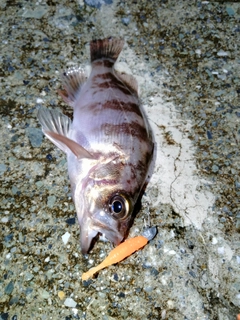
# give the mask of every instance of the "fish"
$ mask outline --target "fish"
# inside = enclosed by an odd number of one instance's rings
[[[38,112],[38,120],[42,126],[42,130],[46,137],[50,140],[67,155],[68,171],[71,187],[72,198],[74,202],[80,227],[80,240],[81,250],[83,254],[89,253],[100,234],[115,245],[119,245],[126,237],[134,218],[135,206],[146,183],[150,166],[153,156],[154,145],[152,131],[140,101],[137,82],[133,76],[115,70],[114,65],[124,47],[124,40],[120,38],[110,37],[109,38],[93,40],[90,43],[91,71],[88,77],[81,67],[72,68],[62,73],[62,81],[63,89],[59,90],[59,94],[67,104],[73,108],[73,120],[55,109],[40,108]]]
[[[146,229],[144,231],[142,235],[131,238],[126,240],[112,250],[106,258],[98,265],[97,266],[90,269],[86,272],[82,274],[82,280],[85,281],[89,280],[94,274],[103,269],[113,264],[115,264],[123,260],[132,254],[136,251],[142,248],[157,235],[157,228],[154,226]]]

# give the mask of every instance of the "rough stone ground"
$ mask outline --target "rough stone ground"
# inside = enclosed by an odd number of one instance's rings
[[[58,1],[50,0],[34,2],[27,1],[1,0],[0,9],[0,183],[0,319],[22,320],[33,319],[174,319],[183,320],[210,319],[233,320],[240,311],[240,204],[240,168],[239,153],[240,131],[240,107],[239,103],[240,85],[240,6],[239,2],[187,1],[166,0],[162,1]],[[92,281],[82,283],[80,274],[101,261],[112,248],[110,243],[98,242],[87,258],[80,254],[79,230],[71,197],[64,154],[43,137],[35,114],[41,106],[58,108],[70,116],[72,111],[60,99],[56,91],[60,86],[60,72],[66,67],[80,64],[87,67],[89,59],[89,43],[90,39],[106,36],[122,36],[127,41],[116,68],[133,73],[138,81],[143,102],[155,135],[157,150],[153,175],[142,201],[142,208],[135,220],[129,236],[140,234],[145,221],[149,216],[152,224],[158,226],[158,235],[150,244],[124,261],[100,272]]]

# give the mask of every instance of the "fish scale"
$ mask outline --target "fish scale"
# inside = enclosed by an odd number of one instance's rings
[[[94,238],[100,233],[117,246],[126,236],[135,216],[134,207],[140,195],[146,180],[153,153],[153,143],[151,131],[146,117],[141,107],[137,92],[137,83],[133,76],[122,74],[114,70],[114,64],[124,45],[124,41],[115,37],[91,41],[90,47],[92,70],[88,79],[81,68],[70,69],[63,74],[63,83],[64,89],[58,91],[66,103],[73,107],[73,121],[56,110],[40,109],[38,117],[45,135],[58,147],[66,153],[73,200],[74,200],[81,231],[80,230],[81,249],[84,254],[92,248]]]

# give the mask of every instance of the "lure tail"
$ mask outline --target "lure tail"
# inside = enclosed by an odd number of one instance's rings
[[[113,264],[115,264],[123,260],[127,257],[131,255],[131,254],[145,246],[148,243],[149,239],[143,236],[138,236],[133,238],[132,238],[125,241],[111,251],[107,257],[102,263],[95,267],[90,269],[88,272],[82,274],[82,280],[85,281],[92,277],[95,273],[104,268]]]

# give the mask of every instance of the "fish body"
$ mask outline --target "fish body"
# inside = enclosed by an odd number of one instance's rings
[[[114,64],[122,49],[124,43],[122,39],[108,38],[100,40],[94,40],[90,44],[92,70],[88,80],[82,69],[72,69],[63,74],[63,82],[64,90],[59,92],[63,98],[73,109],[73,121],[57,111],[40,108],[38,116],[44,133],[50,140],[67,154],[68,170],[73,198],[81,230],[81,248],[83,253],[87,253],[91,247],[92,241],[98,234],[102,234],[117,246],[123,240],[131,224],[134,206],[139,196],[147,177],[148,169],[153,155],[153,143],[151,131],[145,115],[141,107],[137,92],[137,84],[135,79],[131,76],[114,71]]]

